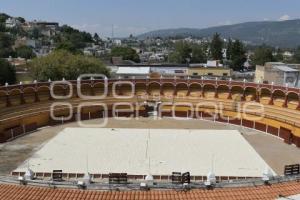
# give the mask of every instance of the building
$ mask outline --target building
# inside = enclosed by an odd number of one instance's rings
[[[164,77],[174,77],[174,76],[183,78],[188,76],[188,66],[186,65],[151,65],[151,73],[159,74],[160,75]]]
[[[206,76],[211,77],[231,77],[232,75],[232,69],[225,67],[218,61],[207,61],[207,63],[205,64],[190,64],[189,67],[188,71],[188,75],[192,77]]]
[[[266,66],[256,66],[255,76],[255,80],[256,82],[273,84],[278,85],[293,87],[300,87],[300,69],[299,65],[293,64],[295,65],[288,65],[284,63],[280,62],[269,62],[264,65]]]
[[[205,67],[202,65],[192,65],[194,66],[190,66],[188,70],[188,75],[192,77],[204,76],[215,77],[231,77],[232,75],[232,70],[229,68],[219,67],[213,68],[209,67]]]
[[[136,67],[132,66],[128,67],[124,66],[126,67],[118,67],[118,70],[116,72],[116,76],[122,78],[134,78],[132,77],[139,78],[144,78],[148,76],[149,76],[150,72],[150,67],[142,67],[138,66]]]
[[[5,26],[8,28],[13,28],[18,26],[22,24],[21,23],[18,19],[14,18],[8,18],[5,23]]]

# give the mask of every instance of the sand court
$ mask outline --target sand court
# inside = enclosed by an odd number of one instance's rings
[[[217,176],[261,177],[264,170],[268,166],[267,164],[237,130],[199,130],[177,129],[124,129],[102,128],[66,128],[47,143],[31,157],[14,171],[21,172],[25,171],[28,165],[35,172],[51,172],[56,169],[60,169],[67,173],[84,173],[88,171],[93,174],[124,173],[135,175],[145,175],[149,174],[158,175],[169,175],[173,172],[189,172],[194,176],[205,176],[208,172],[213,170]]]

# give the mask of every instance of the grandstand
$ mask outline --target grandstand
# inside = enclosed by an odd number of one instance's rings
[[[123,80],[107,80],[107,86],[108,90],[105,99],[85,99],[79,98],[77,81],[70,81],[71,85],[62,82],[54,85],[49,82],[6,86],[0,87],[0,142],[8,144],[10,141],[17,140],[27,134],[56,126],[66,126],[80,119],[85,123],[89,120],[108,118],[115,116],[127,118],[147,118],[152,110],[158,110],[158,118],[166,118],[174,116],[188,120],[207,120],[211,123],[231,124],[237,128],[241,127],[267,134],[280,139],[286,145],[300,147],[300,89],[272,85],[230,81],[191,79],[162,79],[126,79],[124,83],[119,82]],[[216,175],[216,181],[211,175],[197,180],[196,176],[201,174],[195,174],[190,184],[172,185],[172,172],[159,174],[161,180],[153,186],[138,184],[143,182],[147,175],[142,171],[133,175],[126,171],[109,171],[113,173],[126,173],[126,185],[112,184],[101,181],[85,185],[87,189],[108,190],[132,190],[119,192],[84,191],[74,190],[74,182],[70,182],[66,174],[61,173],[65,182],[57,183],[42,177],[53,177],[53,172],[49,169],[42,174],[33,170],[33,176],[37,180],[20,179],[25,174],[20,172],[14,173],[10,176],[4,175],[1,179],[0,190],[2,191],[0,199],[12,199],[17,196],[15,191],[22,191],[22,196],[17,198],[33,199],[35,194],[42,198],[47,194],[51,196],[60,196],[63,192],[67,198],[79,199],[83,196],[92,194],[96,197],[105,199],[127,199],[134,198],[157,199],[218,199],[275,199],[300,194],[299,173],[296,168],[298,163],[285,163],[285,165],[295,164],[293,169],[291,174],[283,172],[278,176],[274,173],[262,171],[262,176],[251,175],[251,179],[241,179],[238,174],[231,174],[224,178],[224,174]],[[92,79],[79,82],[82,94],[96,97],[105,93],[105,81]],[[124,174],[108,174],[98,177],[91,177],[95,180],[113,180],[117,178],[124,181]],[[55,99],[50,90],[52,84],[54,95],[63,96],[71,95],[68,99]],[[80,173],[72,177],[76,180],[84,178],[84,174]],[[54,191],[47,188],[50,184],[61,188]],[[186,193],[175,192],[174,189],[192,190]],[[26,183],[30,187],[16,186],[19,182]],[[146,189],[145,185],[150,191],[146,192],[136,191],[136,189]],[[116,98],[115,93],[123,98]],[[212,187],[217,189],[209,191]],[[117,88],[113,93],[112,88]],[[153,177],[154,182],[158,177]],[[115,103],[119,104],[116,109]],[[51,115],[55,115],[55,120]]]

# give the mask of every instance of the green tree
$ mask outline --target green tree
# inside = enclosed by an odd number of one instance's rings
[[[10,16],[4,13],[0,13],[0,23],[5,23],[8,18],[10,18]]]
[[[15,68],[11,65],[4,59],[0,59],[0,85],[4,85],[5,83],[14,84],[16,81],[16,73]]]
[[[93,37],[94,41],[98,44],[100,41],[101,40],[98,34],[96,32]]]
[[[213,37],[213,38],[210,45],[210,50],[211,58],[215,60],[222,60],[223,58],[223,52],[222,54],[223,46],[223,42],[219,34],[217,32]]]
[[[191,63],[204,63],[208,60],[207,59],[205,52],[205,49],[200,45],[193,45],[192,48],[192,52]]]
[[[243,65],[246,61],[247,59],[245,54],[246,52],[243,43],[238,40],[235,41],[235,42],[230,45],[232,45],[231,47],[230,54],[231,62],[230,66],[232,69],[237,71],[243,69]]]
[[[13,39],[11,36],[5,33],[0,32],[0,58],[6,58],[10,56],[13,56],[14,53],[12,49]]]
[[[292,58],[292,62],[295,63],[300,63],[300,45],[296,50]]]
[[[121,57],[125,60],[130,60],[136,62],[140,62],[140,60],[139,56],[135,50],[129,47],[114,47],[113,49],[112,47],[111,53],[111,57]]]
[[[91,57],[80,55],[75,55],[65,50],[57,50],[45,57],[33,59],[29,66],[30,71],[33,78],[37,80],[44,81],[48,80],[49,78],[52,80],[60,80],[64,78],[68,80],[76,80],[80,75],[90,73],[105,74],[103,75],[109,76],[110,72],[99,59]]]
[[[227,44],[226,57],[228,60],[231,60],[232,56],[232,48],[233,44],[231,39],[229,39]]]
[[[175,43],[175,51],[170,54],[169,57],[169,62],[175,63],[179,63],[182,64],[187,63],[188,60],[191,60],[192,49],[190,45],[186,42],[182,41]]]
[[[274,57],[275,60],[279,62],[280,61],[281,62],[285,61],[284,60],[283,52],[279,47],[276,52],[276,55]]]
[[[33,28],[33,29],[30,36],[34,39],[39,39],[41,37],[41,33],[39,29],[37,28]]]
[[[262,45],[255,50],[254,54],[251,59],[254,65],[263,65],[267,62],[271,62],[275,61],[275,58],[274,58],[272,49],[264,45]]]
[[[27,46],[22,46],[20,47],[19,47],[15,49],[16,55],[18,57],[29,59],[31,59],[37,56],[35,54],[32,49],[33,48],[31,48]]]

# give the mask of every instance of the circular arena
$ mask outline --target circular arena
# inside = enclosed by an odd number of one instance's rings
[[[161,79],[116,79],[64,81],[1,86],[0,91],[0,126],[1,158],[0,199],[43,199],[47,198],[68,199],[197,199],[277,199],[300,194],[299,174],[300,152],[300,89],[272,85],[232,81],[195,79]],[[108,136],[96,139],[102,142],[92,143],[98,135],[99,130]],[[99,146],[98,150],[85,150],[86,146]],[[143,149],[147,149],[145,158],[139,154]],[[100,146],[113,147],[109,152]],[[190,156],[191,162],[181,159]],[[123,160],[130,161],[130,165],[125,165]],[[51,161],[44,160],[51,154]],[[107,168],[110,159],[114,162]],[[17,190],[22,195],[16,197]],[[81,132],[74,134],[81,127]],[[248,172],[244,164],[249,166]],[[76,166],[81,162],[81,168]],[[170,166],[165,163],[175,163]],[[119,136],[124,139],[118,141]],[[65,166],[58,165],[65,162]],[[161,151],[153,151],[161,148]],[[204,166],[203,170],[197,170]]]

